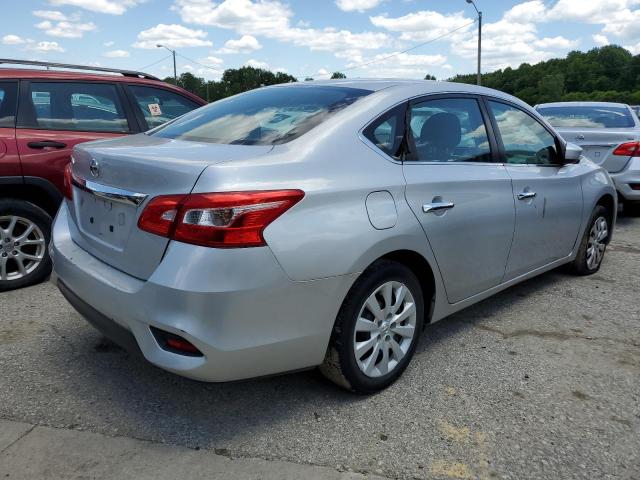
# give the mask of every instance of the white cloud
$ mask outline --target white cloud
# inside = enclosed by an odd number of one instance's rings
[[[32,12],[33,15],[37,17],[43,18],[47,20],[54,21],[63,21],[68,19],[63,13],[58,11],[44,10],[37,10]]]
[[[317,75],[320,76],[327,76],[332,74],[328,71],[328,70],[324,68],[320,68],[317,72]]]
[[[336,4],[338,8],[344,11],[357,11],[362,12],[368,9],[374,8],[380,4],[383,0],[336,0]]]
[[[125,58],[130,56],[130,54],[128,51],[124,50],[117,49],[117,50],[108,51],[103,54],[104,57],[113,58]]]
[[[204,30],[195,30],[176,24],[167,25],[163,24],[159,24],[154,27],[140,32],[137,37],[139,40],[132,45],[136,48],[153,49],[159,44],[171,48],[200,47],[212,46],[212,41],[206,40],[207,34]]]
[[[25,50],[37,52],[42,53],[53,52],[57,52],[61,53],[65,51],[56,41],[51,42],[45,41],[36,42],[32,40],[31,41],[27,40],[27,44]]]
[[[355,57],[346,67],[355,70],[360,76],[360,72],[366,72],[366,76],[373,77],[403,77],[422,78],[434,68],[445,67],[447,59],[444,55],[438,54],[432,55],[389,52],[390,53],[378,54],[370,58]],[[367,65],[359,66],[361,63],[372,62],[376,62]]]
[[[540,21],[547,16],[546,8],[544,4],[541,0],[534,0],[528,1],[516,5],[509,10],[504,15],[504,19],[511,22],[518,23],[526,23],[535,22],[536,20]]]
[[[207,67],[210,67],[215,68],[221,66],[224,62],[224,60],[214,56],[207,56],[209,57],[201,58],[199,59],[199,63]]]
[[[108,42],[104,42],[103,45],[104,46],[108,48],[113,46],[116,43],[113,41],[106,41]]]
[[[599,34],[595,34],[591,36],[594,42],[597,46],[604,46],[609,44],[610,43],[608,39],[605,35]]]
[[[218,53],[226,54],[249,53],[258,50],[262,48],[262,46],[259,42],[254,36],[250,35],[243,35],[242,37],[236,40],[229,40],[225,42],[224,47],[218,50]]]
[[[466,17],[463,12],[455,12],[451,14],[443,14],[433,11],[419,11],[399,17],[392,18],[385,15],[370,17],[370,20],[374,26],[385,29],[392,32],[400,32],[400,40],[414,41],[414,42],[430,40],[445,34],[472,22],[473,19]],[[460,32],[468,31],[471,27],[470,25],[461,29]]]
[[[46,20],[34,25],[39,29],[43,30],[47,35],[66,38],[81,38],[84,34],[84,33],[96,30],[96,25],[92,22],[84,23],[80,22],[66,21],[53,22]]]
[[[117,15],[121,15],[126,12],[126,10],[135,6],[143,2],[145,0],[49,0],[50,4],[55,6],[68,5],[78,7],[96,12]]]
[[[354,33],[350,31],[331,28],[318,29],[303,27],[292,27],[290,22],[294,12],[286,5],[277,0],[225,0],[217,4],[210,0],[175,0],[174,9],[178,11],[184,22],[233,30],[244,35],[259,35],[318,51],[327,51],[336,53],[346,51],[376,49],[389,46],[391,39],[387,34],[379,32],[370,32]]]
[[[555,37],[546,37],[535,41],[534,44],[537,47],[545,49],[559,49],[566,50],[575,48],[579,45],[580,41],[578,39],[572,40],[566,38],[562,36],[557,36]]]
[[[7,45],[17,45],[25,43],[24,39],[16,35],[10,34],[9,34],[2,37],[2,44]]]
[[[269,64],[267,62],[255,60],[256,59],[250,59],[244,64],[247,66],[253,67],[254,68],[267,69],[269,68]]]

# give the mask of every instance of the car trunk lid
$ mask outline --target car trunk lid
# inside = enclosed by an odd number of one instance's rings
[[[137,226],[138,219],[149,200],[158,195],[189,194],[200,175],[208,166],[221,162],[254,157],[268,153],[273,148],[269,146],[218,145],[167,139],[140,134],[133,137],[103,142],[93,142],[79,146],[74,150],[72,171],[74,179],[73,200],[70,204],[71,216],[73,221],[72,234],[74,241],[94,256],[117,269],[141,279],[147,279],[162,259],[169,239],[140,230]]]
[[[613,155],[615,148],[623,143],[640,139],[640,132],[635,129],[585,129],[557,128],[556,129],[566,141],[579,145],[583,148],[583,154],[592,161],[606,169],[610,173],[616,173],[624,169],[631,157],[627,156]]]

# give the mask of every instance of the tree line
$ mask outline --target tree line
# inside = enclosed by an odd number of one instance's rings
[[[545,102],[564,101],[607,101],[634,104],[640,104],[640,55],[633,55],[627,50],[619,46],[609,45],[584,52],[572,51],[563,59],[553,59],[535,64],[524,63],[516,68],[506,68],[482,75],[482,85],[514,95],[532,105]],[[451,77],[449,81],[476,84],[476,73]]]
[[[619,46],[609,45],[584,52],[572,51],[563,59],[553,59],[535,64],[524,63],[516,68],[506,68],[482,75],[482,85],[512,94],[530,104],[558,101],[609,101],[640,105],[640,55],[633,55],[627,50]],[[245,66],[237,69],[227,69],[219,81],[207,81],[190,73],[180,75],[178,83],[182,87],[209,101],[214,101],[249,90],[263,86],[298,81],[295,77],[286,73]],[[476,74],[466,74],[453,76],[449,81],[476,84]],[[342,72],[334,72],[331,78],[347,78]],[[432,74],[427,74],[424,79],[431,80],[436,79]],[[165,78],[166,83],[174,83],[173,78]],[[310,76],[304,81],[313,80]]]

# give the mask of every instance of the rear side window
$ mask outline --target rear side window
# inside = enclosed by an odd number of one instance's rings
[[[399,160],[401,157],[402,143],[404,136],[404,116],[405,110],[404,106],[399,106],[384,114],[365,129],[363,133],[367,138],[381,150],[388,155]]]
[[[17,103],[17,82],[0,82],[0,128],[15,128],[15,118]]]
[[[147,123],[149,129],[154,128],[195,109],[201,107],[198,104],[178,94],[162,89],[151,87],[132,85],[128,86],[133,95],[137,104]]]
[[[254,90],[215,102],[194,112],[192,112],[152,133],[155,136],[192,141],[222,144],[265,145],[282,144],[297,138],[320,124],[328,118],[371,92],[370,90],[330,86],[294,86],[273,87]]]
[[[515,107],[498,102],[488,101],[495,119],[504,147],[507,164],[518,164],[551,165],[557,164],[557,158],[555,137],[550,133],[536,120],[530,115]]]
[[[605,106],[574,106],[569,106],[539,107],[538,112],[545,117],[552,126],[559,128],[633,128],[635,124],[631,111],[627,107]]]
[[[121,103],[115,86],[110,84],[59,82],[30,82],[27,103],[21,106],[21,127],[56,130],[124,133],[129,131],[129,126],[124,109]]]
[[[491,150],[483,117],[477,100],[470,98],[440,98],[417,103],[411,105],[409,115],[410,137],[415,147],[416,160],[424,162],[492,162]]]

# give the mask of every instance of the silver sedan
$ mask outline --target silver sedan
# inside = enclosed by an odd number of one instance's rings
[[[536,110],[546,118],[566,140],[582,147],[585,156],[609,172],[620,196],[625,204],[625,210],[640,210],[640,122],[632,108],[624,104],[604,102],[559,102],[537,105]]]
[[[513,285],[566,263],[577,274],[592,274],[599,269],[616,220],[616,191],[607,172],[582,156],[580,148],[566,143],[542,117],[518,99],[490,89],[439,82],[384,80],[347,80],[280,85],[251,91],[206,106],[143,135],[85,144],[76,148],[66,175],[66,198],[55,220],[51,250],[55,272],[52,279],[81,315],[116,342],[141,352],[151,363],[178,374],[205,381],[227,381],[317,367],[334,382],[355,392],[374,392],[394,382],[409,364],[423,327]]]

